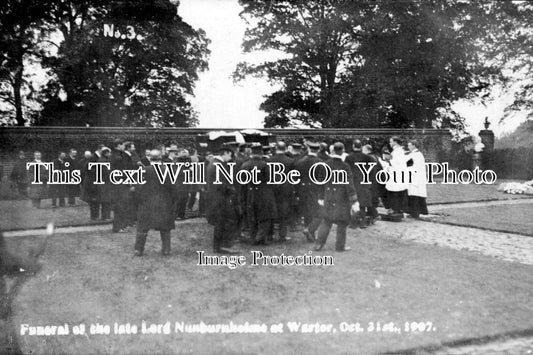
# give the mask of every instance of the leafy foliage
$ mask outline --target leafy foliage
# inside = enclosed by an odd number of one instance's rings
[[[35,62],[42,55],[38,43],[47,30],[42,25],[47,17],[48,4],[46,0],[3,0],[0,5],[0,103],[1,124],[12,123],[21,126],[25,125],[24,112],[25,106],[24,97],[31,100],[35,89],[29,84],[30,78],[24,71],[25,64]]]
[[[64,112],[60,122],[70,125],[74,122],[78,124],[103,125],[187,126],[196,124],[194,112],[189,101],[193,93],[194,83],[198,78],[198,72],[207,68],[208,42],[203,31],[195,31],[176,14],[176,6],[162,0],[148,3],[139,0],[126,2],[115,1],[106,6],[97,1],[72,3],[67,8],[57,7],[55,21],[60,27],[65,40],[61,44],[57,58],[52,58],[49,63],[57,76],[57,82],[50,84],[50,100],[46,106],[40,124],[57,123],[57,112]],[[135,32],[141,39],[126,40],[122,38],[104,37],[103,32],[104,24],[112,24],[123,33]],[[76,19],[70,19],[71,7],[78,9]],[[67,101],[60,99],[62,89],[66,93]]]

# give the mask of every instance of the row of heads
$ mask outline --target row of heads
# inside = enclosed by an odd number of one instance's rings
[[[288,144],[282,141],[277,142],[268,146],[264,146],[259,143],[249,143],[227,142],[214,151],[217,152],[223,151],[242,152],[247,152],[253,154],[260,154],[274,151],[278,153],[283,153],[287,152],[299,154],[303,150],[313,152],[318,152],[322,151],[334,154],[342,154],[345,150],[344,143],[339,142],[329,145],[325,142],[317,142],[305,140],[303,144],[297,143],[292,143]],[[352,150],[356,151],[360,151],[364,150],[369,153],[373,153],[373,148],[371,144],[365,143],[360,139],[354,139],[352,145]],[[381,148],[381,152],[385,153],[390,151],[389,147],[393,149],[397,146],[402,146],[403,142],[399,137],[393,136]],[[418,148],[420,144],[415,140],[409,140],[406,147],[411,146]]]

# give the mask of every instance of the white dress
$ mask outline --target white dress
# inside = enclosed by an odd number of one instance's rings
[[[427,197],[426,178],[426,173],[425,160],[423,155],[417,148],[406,157],[413,160],[413,165],[408,169],[413,172],[412,177],[412,183],[408,184],[408,196],[416,196],[425,198]]]

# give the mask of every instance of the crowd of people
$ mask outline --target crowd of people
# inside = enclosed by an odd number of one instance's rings
[[[232,254],[234,242],[248,242],[254,245],[288,241],[288,230],[300,230],[307,241],[315,243],[315,251],[323,248],[333,224],[337,225],[335,250],[346,251],[346,231],[348,227],[368,228],[380,217],[377,210],[380,203],[387,209],[387,215],[403,217],[405,213],[414,218],[427,213],[425,161],[416,141],[410,140],[405,147],[398,137],[393,137],[377,151],[357,138],[352,143],[351,152],[347,153],[343,143],[337,142],[331,145],[321,142],[287,143],[280,141],[271,146],[264,146],[259,143],[246,143],[228,142],[202,155],[174,144],[157,146],[138,154],[134,143],[115,140],[110,148],[100,144],[95,151],[85,151],[80,158],[76,149],[60,153],[53,159],[54,169],[81,170],[81,184],[45,184],[48,177],[46,170],[41,171],[42,184],[29,184],[34,171],[25,167],[28,161],[42,162],[42,153],[35,151],[31,161],[21,152],[10,176],[14,187],[23,195],[30,198],[34,207],[39,208],[41,199],[51,198],[53,207],[74,206],[77,197],[89,204],[91,220],[112,221],[112,232],[117,233],[126,232],[128,228],[136,227],[135,255],[143,255],[148,230],[160,230],[162,242],[162,254],[170,254],[170,232],[176,221],[191,216],[195,207],[197,216],[204,217],[214,226],[213,249],[215,253]],[[153,166],[168,162],[205,162],[206,184],[184,184],[186,171],[182,169],[175,183],[168,181],[161,184]],[[259,170],[259,184],[238,184],[223,179],[221,184],[214,184],[218,164],[228,172],[227,165],[235,162],[234,174],[241,170]],[[310,178],[309,169],[318,162],[323,162],[333,170],[344,171],[348,179],[347,184],[337,184],[331,180],[323,184],[315,184]],[[268,162],[281,163],[285,171],[296,170],[300,172],[301,183],[266,184],[270,180]],[[110,184],[109,175],[111,170],[134,170],[140,167],[145,171],[146,184]],[[377,175],[382,169],[390,173],[408,170],[415,172],[412,181],[408,182],[391,179],[385,183],[378,182]],[[95,174],[89,167],[89,162],[108,162],[111,168],[103,170],[104,184],[94,184]],[[358,163],[368,168],[366,176]]]

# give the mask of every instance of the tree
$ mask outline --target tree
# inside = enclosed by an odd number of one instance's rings
[[[311,125],[326,127],[443,127],[462,128],[462,118],[451,109],[452,103],[460,98],[471,98],[487,89],[498,73],[497,66],[484,60],[479,47],[480,29],[495,18],[494,12],[488,11],[485,2],[441,1],[436,0],[403,2],[384,1],[358,2],[345,0],[329,1],[253,1],[241,0],[243,11],[241,16],[249,22],[243,44],[244,51],[265,50],[280,50],[287,54],[282,59],[257,65],[239,64],[235,74],[237,79],[250,75],[264,75],[281,86],[280,90],[267,97],[261,108],[267,111],[266,126],[286,126],[298,121]]]
[[[44,32],[41,26],[45,20],[49,4],[44,0],[4,0],[0,4],[0,101],[15,110],[15,116],[10,114],[14,111],[10,109],[0,111],[4,117],[4,124],[13,119],[18,126],[24,126],[26,121],[24,113],[24,96],[31,94],[32,87],[28,86],[24,71],[26,62],[40,58],[39,40]]]
[[[345,7],[331,5],[330,1],[268,1],[239,1],[244,9],[241,16],[254,25],[246,30],[243,48],[245,52],[274,49],[286,53],[289,57],[257,65],[239,64],[235,75],[238,79],[251,74],[267,76],[269,80],[282,85],[282,89],[268,97],[261,107],[267,110],[268,115],[265,121],[267,126],[285,126],[294,120],[309,124],[324,121],[331,114],[340,73],[348,55],[355,50],[355,45],[351,39],[353,25],[344,12]]]
[[[95,0],[59,1],[52,12],[54,23],[60,30],[64,39],[60,44],[57,57],[48,59],[47,65],[56,73],[56,80],[50,82],[47,89],[48,99],[38,124],[91,125],[111,125],[184,126],[195,124],[194,112],[189,101],[199,72],[207,68],[208,42],[203,31],[196,31],[177,15],[177,6],[166,0],[147,2],[138,0],[106,2]],[[131,38],[115,37],[117,31]],[[104,28],[112,35],[104,36]]]

